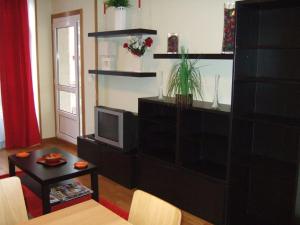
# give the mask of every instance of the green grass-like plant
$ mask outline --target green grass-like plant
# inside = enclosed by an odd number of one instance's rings
[[[117,8],[118,7],[128,7],[130,6],[129,1],[130,0],[107,0],[105,3],[107,7],[113,7]]]
[[[180,62],[173,67],[170,74],[168,85],[167,96],[172,96],[178,94],[187,96],[187,95],[191,94],[196,97],[198,97],[202,100],[201,81],[201,74],[199,68],[196,64],[197,64],[197,60],[191,61],[193,60],[189,60],[187,56],[188,52],[184,47],[181,47],[181,58]]]

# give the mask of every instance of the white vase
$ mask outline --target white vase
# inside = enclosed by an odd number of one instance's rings
[[[118,7],[116,8],[115,9],[115,30],[122,30],[126,29],[126,8],[124,7]]]
[[[159,71],[157,78],[158,86],[158,99],[163,99],[163,71]]]

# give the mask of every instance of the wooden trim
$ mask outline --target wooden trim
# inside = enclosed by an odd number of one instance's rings
[[[76,10],[70,11],[58,13],[56,14],[52,14],[51,17],[52,23],[53,21],[53,19],[58,18],[71,16],[75,15],[79,15],[82,14],[82,9],[78,9]]]
[[[85,119],[85,88],[84,83],[85,85],[84,78],[84,49],[83,22],[83,11],[82,9],[78,9],[76,10],[54,14],[51,15],[51,23],[52,43],[52,53],[53,69],[53,73],[54,99],[55,123],[55,133],[57,137],[57,121],[56,108],[57,106],[55,88],[55,71],[54,50],[53,29],[53,20],[57,18],[67,17],[70,16],[79,15],[80,17],[80,68],[81,68],[80,72],[81,88],[80,92],[81,102],[81,107],[82,116],[81,114],[82,120],[82,133],[84,136],[86,132]]]
[[[50,142],[52,143],[58,140],[60,140],[56,137],[52,137],[50,138],[46,138],[42,139],[42,144]]]
[[[37,22],[38,24],[37,9],[37,0],[35,0],[35,27],[36,45],[36,54],[37,72],[37,76],[38,94],[38,99],[39,115],[39,123],[40,135],[42,139],[42,125],[41,108],[41,100],[40,89],[40,79],[39,62],[39,54],[38,37],[38,29]]]
[[[99,105],[99,82],[98,77],[99,76],[95,75],[95,102],[96,106]],[[98,0],[95,0],[95,30],[97,33],[98,29]],[[95,68],[99,69],[98,68],[98,50],[98,41],[95,37]]]
[[[54,143],[58,142],[69,145],[73,147],[77,148],[77,145],[74,144],[65,140],[61,139],[57,137],[50,137],[52,138],[48,138],[42,139],[42,144],[47,144],[49,143],[53,145]]]
[[[72,146],[76,148],[77,148],[77,145],[73,143],[67,141],[59,138],[56,138],[56,140],[64,143],[70,146]]]
[[[54,108],[55,124],[55,136],[57,136],[57,123],[56,106],[57,106],[56,99],[56,95],[55,90],[56,92],[55,83],[55,67],[54,52],[54,48],[55,46],[53,36],[54,35],[53,28],[53,19],[51,14],[51,31],[52,47],[52,65],[53,81],[53,90],[54,104]]]
[[[81,104],[82,110],[81,108],[82,114],[82,134],[84,135],[86,134],[85,117],[85,86],[84,77],[85,79],[84,72],[84,37],[83,33],[84,29],[83,24],[83,11],[81,8],[80,13],[80,56],[81,70],[80,74],[81,80]]]

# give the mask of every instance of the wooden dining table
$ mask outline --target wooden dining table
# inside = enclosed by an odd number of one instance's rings
[[[114,213],[93,200],[90,200],[73,206],[44,215],[30,220],[25,222],[20,223],[17,225],[133,225],[127,221]]]

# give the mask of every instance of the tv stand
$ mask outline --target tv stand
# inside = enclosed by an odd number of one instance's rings
[[[139,145],[137,159],[137,187],[155,195],[181,208],[214,224],[219,225],[224,224],[226,209],[225,210],[226,192],[228,185],[226,177],[227,165],[229,127],[230,121],[230,105],[220,105],[219,110],[211,109],[211,103],[206,102],[194,101],[192,107],[182,109],[177,107],[174,98],[166,98],[160,99],[154,97],[152,98],[139,98]]]
[[[78,147],[78,156],[98,166],[98,173],[113,180],[114,181],[130,189],[135,187],[134,168],[134,162],[136,153],[136,149],[132,149],[131,151],[123,151],[118,148],[99,141],[94,138],[94,135],[88,135],[84,136],[77,137]]]

